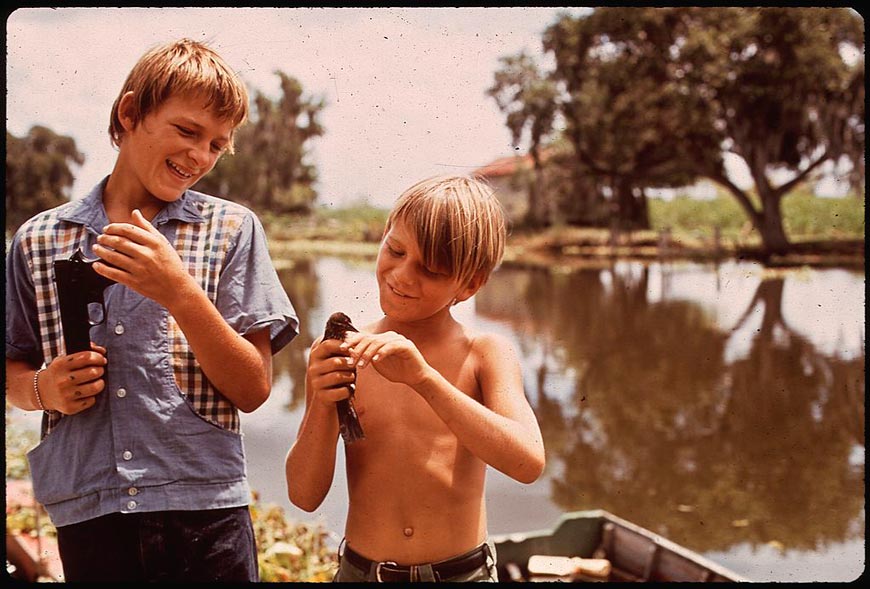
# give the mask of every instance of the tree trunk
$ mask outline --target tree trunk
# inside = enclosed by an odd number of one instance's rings
[[[572,215],[573,223],[582,226],[607,226],[608,220],[608,214],[602,213],[603,205],[603,197],[598,189],[589,180],[589,176],[583,171],[588,169],[579,153],[576,157],[575,164],[572,168],[572,178],[575,195],[575,203],[572,207]]]
[[[781,210],[781,195],[774,193],[762,195],[762,209],[758,221],[757,228],[761,237],[763,250],[767,254],[782,254],[788,252],[790,245],[783,224]]]
[[[543,178],[543,174],[541,170],[541,163],[536,149],[533,147],[529,151],[534,164],[532,168],[532,180],[529,184],[529,209],[526,215],[525,223],[530,227],[538,228],[543,227],[545,223],[544,206],[543,200],[544,196],[541,179]]]
[[[707,177],[724,186],[737,200],[746,213],[755,229],[759,232],[762,242],[762,250],[766,256],[773,254],[787,252],[790,247],[784,228],[781,211],[781,198],[788,185],[773,190],[762,176],[754,174],[755,185],[760,195],[761,201],[760,211],[756,209],[746,192],[738,187],[725,176],[721,174],[714,174]]]
[[[635,223],[635,229],[646,230],[651,228],[649,217],[649,210],[647,197],[644,189],[642,187],[637,189],[637,194],[634,202],[635,206],[634,215],[633,219]]]
[[[646,198],[643,190],[633,186],[629,178],[621,178],[616,181],[614,197],[616,201],[616,212],[619,226],[624,229],[634,230],[641,229],[650,229]]]
[[[549,220],[547,196],[544,191],[543,172],[543,167],[541,163],[539,154],[537,149],[533,148],[529,152],[533,160],[533,178],[529,188],[529,205],[528,212],[526,216],[526,224],[532,227],[537,228],[543,227],[549,224]]]

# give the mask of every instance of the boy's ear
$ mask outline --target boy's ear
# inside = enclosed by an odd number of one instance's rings
[[[486,282],[486,277],[479,274],[474,276],[473,276],[467,285],[457,293],[454,304],[465,301],[473,296]]]
[[[136,125],[134,98],[134,94],[132,91],[128,91],[120,98],[118,105],[118,119],[121,123],[125,131],[131,131]]]

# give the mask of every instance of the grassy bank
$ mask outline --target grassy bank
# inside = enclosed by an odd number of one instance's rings
[[[561,261],[580,260],[606,260],[614,257],[647,259],[665,256],[681,258],[710,258],[739,257],[761,244],[760,237],[735,199],[721,192],[716,198],[703,201],[680,196],[672,200],[651,199],[649,203],[651,230],[614,234],[608,229],[556,226],[533,232],[516,228],[511,231],[505,258],[506,263],[529,264],[551,264],[556,257]],[[864,200],[853,196],[844,198],[820,198],[807,191],[795,191],[783,200],[782,207],[784,225],[795,252],[780,262],[784,265],[864,265]],[[304,254],[352,255],[374,257],[387,214],[385,210],[367,206],[356,206],[342,209],[317,208],[310,216],[262,216],[275,258]]]
[[[793,242],[853,239],[863,239],[865,229],[864,200],[853,196],[844,198],[819,198],[807,190],[797,190],[782,200],[783,220],[787,235]],[[759,238],[743,210],[734,198],[721,194],[712,200],[697,200],[686,197],[678,197],[671,201],[652,199],[650,203],[650,219],[653,230],[659,231],[669,227],[676,233],[690,233],[711,237],[717,226],[723,238],[743,242],[757,242]]]

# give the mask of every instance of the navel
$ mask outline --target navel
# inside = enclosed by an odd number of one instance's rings
[[[411,527],[405,527],[403,531],[404,535],[409,538],[413,536],[415,530]]]

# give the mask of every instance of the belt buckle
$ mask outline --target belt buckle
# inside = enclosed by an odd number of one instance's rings
[[[381,569],[384,565],[399,567],[398,563],[391,561],[382,561],[377,563],[376,567],[375,572],[376,581],[380,583],[386,582],[381,578]]]

